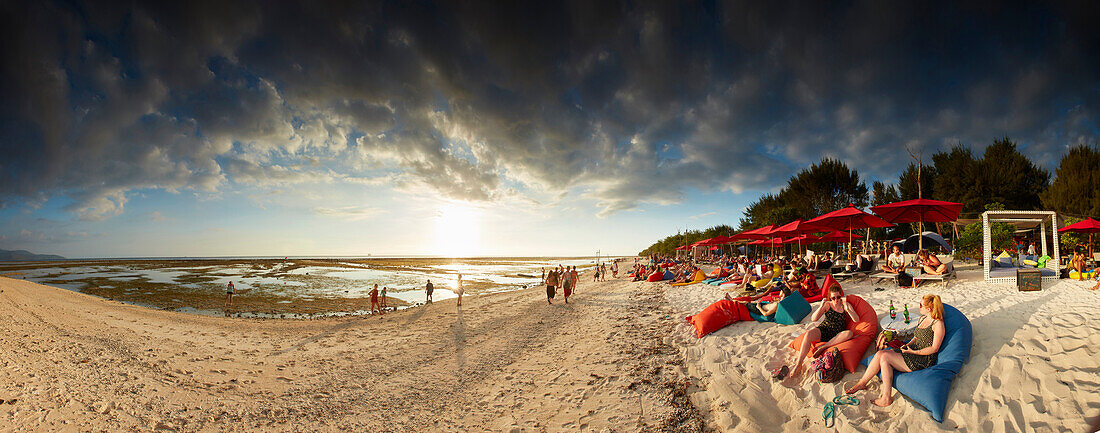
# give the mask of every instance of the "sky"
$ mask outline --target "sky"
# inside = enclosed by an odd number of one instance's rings
[[[905,145],[932,153],[961,143],[980,152],[995,138],[1009,136],[1037,163],[1052,172],[1069,146],[1097,143],[1100,102],[1100,13],[1087,2],[982,2],[441,2],[419,1],[369,2],[93,2],[44,0],[0,3],[0,247],[75,257],[384,255],[526,256],[632,254],[679,230],[737,224],[747,204],[782,187],[791,175],[824,157],[840,159],[867,180],[893,183],[909,161]]]

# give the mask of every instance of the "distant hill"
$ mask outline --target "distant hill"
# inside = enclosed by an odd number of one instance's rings
[[[23,250],[6,250],[0,249],[0,261],[31,261],[54,260],[64,260],[67,258],[57,255],[46,255],[36,254]]]

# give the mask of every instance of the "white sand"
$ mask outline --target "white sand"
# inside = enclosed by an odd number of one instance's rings
[[[1086,431],[1086,420],[1100,413],[1100,292],[1086,289],[1096,282],[1062,281],[1044,284],[1042,292],[1018,292],[1014,286],[985,284],[979,270],[970,269],[960,272],[960,280],[910,289],[897,289],[892,283],[842,282],[846,292],[864,297],[881,315],[892,298],[898,308],[907,301],[913,314],[921,296],[927,293],[939,294],[945,303],[955,306],[971,320],[974,336],[971,356],[953,383],[942,425],[916,404],[895,391],[895,402],[884,410],[869,403],[881,391],[875,378],[869,391],[859,392],[860,406],[842,406],[836,420],[837,431],[891,432],[896,431],[970,431],[993,432],[1039,431]],[[798,381],[772,382],[769,369],[792,361],[796,353],[786,347],[794,334],[815,326],[807,318],[798,326],[738,322],[699,340],[690,335],[690,325],[679,324],[674,342],[683,346],[687,370],[707,388],[691,397],[720,431],[822,431],[822,407],[842,390],[843,383],[858,380],[862,367],[836,384],[821,384],[806,374]],[[696,313],[722,296],[715,286],[695,285],[668,289],[666,299],[680,317]],[[876,286],[888,289],[875,293]]]
[[[692,419],[687,398],[672,392],[683,376],[679,349],[666,343],[674,319],[653,308],[663,295],[662,287],[621,281],[601,283],[582,281],[570,305],[562,305],[560,291],[554,305],[547,305],[543,288],[465,298],[460,314],[452,300],[377,317],[336,318],[300,321],[225,318],[152,310],[19,280],[0,278],[0,402],[0,432],[169,431],[204,432],[236,431],[509,432],[575,431],[630,432],[665,426],[691,431]],[[695,414],[694,426],[702,426],[702,418]]]

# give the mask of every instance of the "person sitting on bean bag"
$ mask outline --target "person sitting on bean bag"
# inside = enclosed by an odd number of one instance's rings
[[[885,407],[892,404],[892,395],[894,371],[911,372],[930,367],[937,363],[937,355],[941,347],[946,331],[943,318],[944,311],[940,296],[927,293],[920,302],[920,317],[913,338],[899,349],[892,348],[879,350],[871,360],[862,378],[853,386],[844,391],[849,394],[865,389],[869,381],[881,372],[882,385],[880,398],[872,402],[878,406]]]
[[[824,318],[819,326],[808,331],[802,336],[802,342],[794,369],[794,376],[799,376],[802,370],[802,365],[814,342],[825,341],[828,343],[819,346],[812,355],[816,357],[830,347],[834,346],[851,339],[854,335],[848,328],[849,321],[854,322],[859,321],[859,315],[847,301],[842,289],[839,285],[831,285],[828,290],[828,297],[810,319],[816,321]],[[776,372],[776,377],[785,376],[790,370],[786,365]]]

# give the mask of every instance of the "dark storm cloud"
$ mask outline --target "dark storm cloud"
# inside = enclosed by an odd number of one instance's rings
[[[1096,15],[1087,5],[1036,4],[1011,9],[980,5],[863,2],[845,4],[752,2],[640,4],[601,2],[497,2],[253,3],[217,1],[168,4],[38,2],[1,5],[4,54],[0,87],[0,203],[38,204],[57,195],[72,199],[69,209],[81,218],[100,219],[120,213],[133,191],[146,189],[216,191],[223,187],[391,178],[394,185],[420,184],[452,199],[495,200],[517,183],[555,195],[573,190],[597,202],[603,214],[632,209],[640,203],[672,204],[684,200],[689,189],[738,191],[776,186],[797,168],[830,155],[874,177],[891,178],[908,162],[900,148],[909,143],[927,146],[929,153],[957,142],[980,148],[995,137],[1010,135],[1049,168],[1067,145],[1096,141],[1099,96]]]

